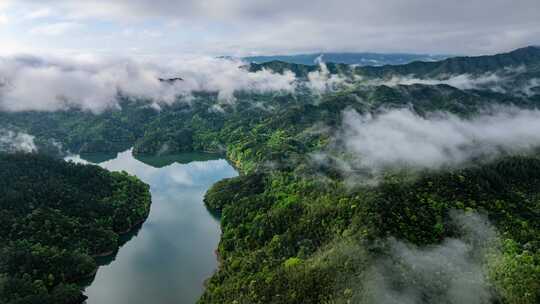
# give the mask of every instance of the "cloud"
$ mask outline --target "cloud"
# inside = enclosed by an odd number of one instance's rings
[[[536,95],[540,94],[540,78],[535,78],[531,79],[521,88],[525,95],[530,96]]]
[[[454,223],[461,228],[463,237],[459,239],[455,238],[446,239],[440,244],[422,248],[394,239],[389,240],[390,254],[388,258],[379,260],[373,267],[366,280],[362,283],[364,292],[360,302],[365,303],[395,304],[402,303],[408,304],[427,303],[471,304],[490,303],[497,297],[493,293],[485,273],[485,267],[487,255],[498,250],[498,241],[497,232],[485,218],[477,214],[471,213],[467,214],[454,212],[453,218]]]
[[[29,33],[33,35],[37,35],[54,36],[64,35],[70,32],[83,28],[82,24],[74,22],[59,22],[57,23],[53,23],[40,25],[30,29]]]
[[[431,113],[423,117],[407,109],[388,110],[381,113],[362,115],[353,110],[344,111],[342,124],[330,153],[313,154],[314,163],[325,164],[331,160],[344,174],[370,176],[388,169],[406,168],[411,169],[437,169],[450,166],[460,166],[476,159],[488,160],[505,154],[530,152],[540,146],[540,111],[498,107],[477,116],[465,119],[449,113]],[[334,156],[336,151],[343,156],[338,157]]]
[[[5,14],[0,14],[0,25],[5,25],[9,23],[9,17]]]
[[[155,38],[160,38],[164,36],[165,35],[162,31],[156,30],[147,29],[140,31],[130,28],[125,28],[121,33],[124,37],[129,38],[134,38],[134,37],[142,39]]]
[[[487,88],[493,91],[503,92],[507,91],[503,87],[510,78],[496,73],[487,73],[482,75],[476,76],[468,74],[453,75],[445,78],[437,79],[417,78],[413,76],[394,76],[389,79],[379,79],[367,81],[367,84],[372,85],[384,85],[394,87],[400,85],[407,85],[418,84],[433,85],[446,84],[462,90],[479,89]]]
[[[178,67],[178,72],[184,79],[183,87],[196,91],[213,91],[218,92],[218,96],[221,100],[230,101],[234,99],[233,92],[240,91],[245,91],[263,93],[282,91],[290,92],[294,90],[296,78],[292,72],[288,71],[283,74],[279,74],[265,69],[255,73],[249,72],[243,67],[246,63],[236,60],[218,59],[206,57],[207,58],[198,58],[176,63]]]
[[[34,142],[34,136],[27,134],[4,129],[0,129],[0,152],[23,152],[27,153],[36,152],[37,148]]]
[[[216,92],[220,101],[233,102],[235,91],[246,91],[264,93],[271,92],[292,91],[295,87],[295,76],[290,72],[279,74],[266,70],[254,73],[242,68],[244,62],[206,57],[194,57],[159,63],[117,58],[98,58],[90,56],[69,60],[54,58],[24,57],[16,57],[0,59],[0,109],[10,111],[36,110],[41,111],[55,111],[74,107],[98,113],[106,109],[118,107],[118,94],[148,100],[156,104],[171,103],[181,99],[188,102],[192,92],[197,91]],[[183,81],[163,82],[158,78],[182,77]]]
[[[37,9],[30,12],[24,16],[25,19],[29,19],[32,20],[45,18],[49,17],[53,15],[52,10],[49,8],[40,8],[42,9]]]
[[[311,90],[317,93],[322,93],[335,90],[347,85],[347,79],[343,76],[339,74],[331,74],[323,60],[323,56],[321,55],[316,59],[315,63],[319,65],[319,70],[308,73],[307,77],[308,79],[307,87]]]
[[[22,0],[10,2],[21,10],[33,10],[45,7],[50,8],[66,19],[84,22],[104,22],[117,25],[151,22],[166,24],[176,24],[179,31],[171,31],[167,37],[175,42],[161,48],[162,52],[177,52],[180,46],[185,51],[195,51],[215,54],[277,53],[316,51],[404,51],[449,53],[482,53],[508,50],[528,44],[540,44],[540,22],[538,15],[540,4],[537,0],[521,0],[518,5],[505,0],[467,0],[449,1],[412,0],[405,2],[398,0],[386,0],[375,3],[367,0],[340,0],[336,1],[314,0],[292,0],[285,4],[267,0],[259,1],[237,0],[224,1],[216,0],[114,0],[79,1],[61,0]],[[178,32],[189,33],[187,40],[179,38]],[[119,42],[116,51],[121,52],[124,46]]]
[[[508,66],[495,72],[489,72],[475,75],[471,74],[443,75],[436,78],[421,78],[414,75],[394,75],[385,78],[359,79],[361,85],[372,86],[377,86],[384,85],[394,87],[401,85],[412,85],[416,84],[433,85],[438,85],[445,84],[463,90],[484,90],[506,94],[511,94],[517,96],[526,96],[530,97],[539,93],[540,83],[540,79],[536,78],[532,78],[525,66],[521,65],[519,66]]]

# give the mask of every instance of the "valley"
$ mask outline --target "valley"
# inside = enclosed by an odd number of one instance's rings
[[[136,272],[159,276],[148,286],[163,303],[178,301],[211,303],[397,303],[394,299],[410,298],[410,303],[537,303],[540,298],[540,215],[539,108],[540,47],[528,47],[493,56],[451,58],[435,62],[415,62],[397,66],[365,67],[336,64],[305,65],[274,61],[238,67],[246,79],[294,79],[282,90],[253,89],[258,83],[228,95],[219,90],[195,90],[171,103],[119,94],[113,106],[97,113],[73,106],[53,111],[0,111],[0,128],[31,136],[37,151],[59,159],[71,154],[85,155],[107,169],[124,170],[150,184],[153,202],[149,219],[140,232],[120,249],[117,260],[97,271],[96,281],[87,290],[89,304],[117,299],[117,303],[150,301],[133,291],[146,277]],[[162,254],[178,258],[187,241],[175,229],[190,230],[189,239],[199,234],[182,225],[184,213],[191,212],[186,203],[202,204],[203,194],[206,207],[220,218],[221,234],[206,210],[198,208],[199,221],[214,227],[202,234],[212,240],[202,246],[200,255],[163,269],[146,258]],[[196,283],[184,281],[183,268],[207,260],[204,270],[187,276],[198,280],[211,275],[202,291]],[[192,189],[185,182],[185,172],[206,176],[197,186],[196,199],[182,200]],[[154,250],[133,263],[139,252],[138,242],[156,242],[166,237],[166,244],[149,245]],[[226,155],[217,168],[211,168],[215,161],[200,153]],[[168,277],[179,290],[164,292],[161,283]],[[149,232],[170,220],[180,226],[160,226],[167,230],[150,236]],[[220,267],[212,274],[215,260],[209,258],[216,244]],[[182,80],[159,85],[180,86],[190,78],[180,74]],[[155,206],[179,204],[167,212]],[[55,282],[43,290],[50,292],[59,285]],[[210,173],[196,166],[208,164]],[[122,223],[115,231],[122,231],[128,224]]]
[[[170,155],[166,157],[155,157],[141,161],[134,158],[129,149],[106,161],[99,162],[99,166],[111,171],[127,171],[149,184],[152,197],[152,209],[148,218],[143,225],[132,234],[126,237],[124,244],[115,255],[97,260],[100,267],[83,293],[88,297],[87,303],[128,303],[132,304],[156,301],[162,303],[193,303],[202,295],[205,280],[209,278],[217,268],[217,258],[215,254],[220,235],[219,219],[207,211],[202,201],[204,193],[215,182],[224,178],[236,176],[236,172],[222,159],[218,159],[216,155],[194,154],[190,155]],[[84,162],[79,155],[67,159]],[[99,155],[87,155],[85,159],[97,159]]]

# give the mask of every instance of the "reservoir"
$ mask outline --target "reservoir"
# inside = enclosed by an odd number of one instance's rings
[[[111,257],[99,258],[98,262],[100,266],[95,277],[84,290],[88,297],[87,304],[102,304],[106,303],[123,304],[146,304],[150,303],[171,304],[195,303],[203,292],[204,281],[210,277],[217,268],[217,260],[215,253],[220,237],[219,219],[208,212],[203,202],[203,196],[214,183],[224,178],[236,176],[237,172],[220,156],[208,154],[184,154],[153,157],[134,157],[130,150],[116,155],[91,154],[69,157],[73,161],[94,163],[111,171],[125,171],[139,178],[150,186],[152,197],[152,204],[149,217],[143,225],[129,234],[122,236],[122,245],[117,254]]]

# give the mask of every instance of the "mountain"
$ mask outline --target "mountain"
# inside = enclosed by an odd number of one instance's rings
[[[120,152],[133,146],[133,152],[142,161],[164,151],[168,153],[213,151],[224,153],[228,161],[240,171],[240,176],[217,183],[206,195],[205,202],[208,208],[221,215],[222,236],[218,249],[220,267],[208,281],[200,303],[379,303],[388,299],[370,299],[373,288],[383,288],[380,295],[418,295],[420,301],[403,300],[416,303],[460,303],[464,301],[446,298],[470,283],[472,290],[489,297],[472,303],[537,304],[540,300],[540,208],[540,161],[536,150],[524,151],[523,155],[513,156],[496,142],[493,148],[497,156],[471,160],[454,168],[387,171],[373,183],[362,180],[363,169],[353,166],[365,156],[341,148],[366,129],[379,139],[388,136],[373,128],[356,129],[351,123],[351,113],[359,121],[373,117],[376,126],[381,113],[408,113],[421,122],[413,131],[422,135],[427,127],[444,154],[452,155],[474,145],[485,132],[489,138],[505,137],[512,144],[517,142],[502,128],[483,128],[457,147],[448,146],[444,121],[449,120],[451,125],[471,124],[495,123],[506,116],[484,116],[485,110],[517,106],[533,117],[540,106],[540,95],[522,95],[500,88],[497,80],[479,88],[438,81],[390,83],[388,79],[404,77],[444,80],[453,75],[481,76],[492,72],[520,85],[536,79],[540,62],[540,48],[528,47],[500,55],[450,58],[437,62],[416,62],[398,66],[362,67],[338,63],[326,63],[327,72],[345,77],[346,84],[326,90],[309,90],[308,73],[321,71],[321,66],[275,61],[245,66],[252,71],[267,69],[282,73],[291,70],[298,76],[301,89],[282,92],[237,91],[232,101],[222,102],[216,92],[194,92],[189,104],[183,103],[163,104],[158,111],[144,100],[122,99],[119,108],[96,114],[76,109],[53,112],[0,112],[0,124],[36,137],[36,144],[53,139],[72,152]],[[375,143],[372,153],[377,154],[394,140],[408,141],[409,136],[401,136],[402,121],[391,125],[392,140]],[[519,124],[515,127],[535,139],[535,125]],[[456,213],[477,220],[464,226],[454,220]],[[499,235],[493,247],[484,248],[488,234]],[[474,240],[461,229],[468,228],[485,234]],[[415,145],[409,153],[422,160],[425,155]],[[398,146],[395,150],[379,156],[384,159],[403,153]],[[431,130],[431,119],[443,127]],[[0,172],[18,172],[17,168]],[[477,222],[491,223],[489,228]],[[507,123],[504,129],[514,129]]]
[[[96,257],[112,255],[119,248],[119,236],[144,221],[148,215],[151,203],[150,198],[149,187],[135,177],[122,173],[110,172],[97,166],[76,164],[36,154],[0,154],[0,303],[78,304],[83,302],[85,297],[76,283],[93,276],[97,270]]]
[[[368,75],[374,77],[383,77],[391,75],[413,75],[421,77],[435,77],[443,75],[450,75],[469,74],[476,75],[484,73],[500,71],[505,68],[517,68],[524,67],[530,72],[540,72],[540,47],[532,46],[521,48],[507,53],[487,56],[463,57],[455,57],[436,62],[413,62],[408,64],[397,66],[367,67],[357,70],[359,74]]]
[[[360,75],[375,78],[387,78],[395,75],[410,76],[429,78],[435,78],[443,76],[466,74],[477,75],[485,73],[501,71],[507,68],[525,68],[528,73],[536,73],[540,72],[540,47],[534,46],[524,47],[508,53],[486,56],[460,57],[454,57],[432,62],[425,62],[417,61],[401,65],[367,66],[358,67],[345,64],[330,62],[326,63],[330,73],[340,73]],[[314,64],[291,63],[284,61],[274,60],[260,63],[252,63],[249,68],[253,71],[257,71],[265,68],[281,73],[286,70],[290,70],[300,77],[305,77],[310,72],[319,70],[318,66]]]
[[[274,61],[280,61],[290,63],[308,65],[316,64],[318,59],[331,63],[338,63],[365,66],[399,65],[417,61],[428,61],[428,62],[441,60],[450,57],[446,55],[406,54],[408,53],[344,53],[314,53],[312,54],[283,55],[263,56],[259,56],[243,57],[242,59],[251,63],[264,63]]]
[[[350,79],[356,78],[363,79],[367,84],[371,80],[375,80],[374,84],[441,84],[454,85],[461,89],[475,89],[517,95],[539,96],[540,92],[540,47],[530,46],[507,53],[487,56],[456,57],[434,62],[422,62],[418,61],[402,65],[366,66],[356,66],[338,63],[325,63],[325,67],[330,74],[337,74]],[[250,71],[258,71],[266,69],[279,73],[291,71],[300,79],[306,80],[309,73],[323,70],[319,65],[308,65],[278,61],[271,61],[263,63],[251,63],[249,67]]]

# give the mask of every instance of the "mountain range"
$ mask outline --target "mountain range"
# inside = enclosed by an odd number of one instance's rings
[[[426,61],[428,62],[441,60],[450,57],[449,55],[436,55],[420,54],[398,53],[371,53],[367,52],[359,53],[342,53],[324,52],[322,53],[288,55],[258,56],[242,57],[242,59],[248,62],[255,63],[264,63],[274,61],[280,61],[289,63],[309,65],[316,64],[318,60],[320,60],[331,63],[338,63],[365,66],[399,65],[417,61]]]
[[[241,174],[237,177],[217,182],[204,197],[206,206],[220,216],[222,235],[218,250],[220,266],[208,281],[199,303],[456,303],[490,303],[535,304],[540,302],[540,164],[539,156],[540,48],[532,46],[493,56],[455,57],[433,62],[413,62],[401,65],[362,66],[328,62],[308,65],[274,60],[241,67],[249,72],[265,71],[265,75],[285,74],[296,86],[294,90],[261,91],[256,88],[235,91],[232,98],[224,100],[217,91],[193,91],[187,103],[180,96],[178,102],[155,105],[152,100],[120,95],[118,106],[96,114],[74,106],[60,111],[34,111],[0,112],[0,129],[14,130],[32,137],[38,150],[65,153],[98,152],[117,153],[131,148],[137,157],[188,152],[220,152]],[[26,289],[52,293],[59,280],[51,280],[51,285],[37,284],[27,274],[22,281],[15,275],[9,280],[28,284]],[[162,83],[172,88],[190,82],[189,75],[180,75],[175,79],[161,79]],[[10,272],[3,269],[0,256],[0,281]],[[18,300],[18,288],[7,290]],[[45,270],[36,273],[35,278],[47,277]],[[6,225],[5,231],[17,231]]]

